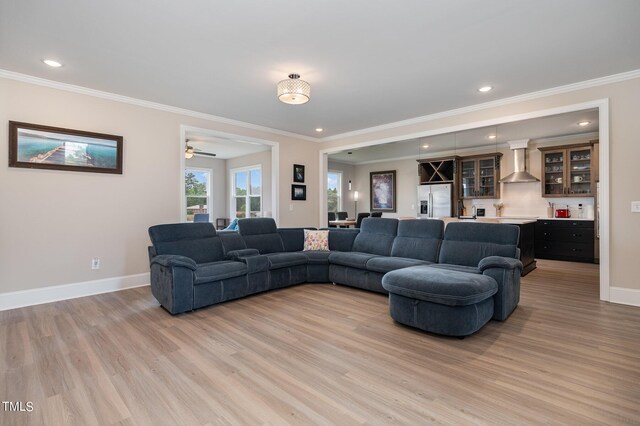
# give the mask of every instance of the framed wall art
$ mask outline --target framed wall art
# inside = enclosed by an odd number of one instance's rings
[[[396,212],[396,171],[390,171],[370,172],[370,211],[392,212]]]
[[[304,183],[305,179],[305,167],[304,165],[294,164],[293,167],[293,181],[297,183]]]
[[[294,200],[301,201],[306,200],[306,185],[297,185],[293,184],[291,188],[291,199]]]
[[[19,122],[9,121],[9,167],[61,170],[118,174],[122,174],[123,154],[123,137],[119,136]]]

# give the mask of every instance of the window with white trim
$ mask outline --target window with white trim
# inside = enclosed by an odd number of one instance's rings
[[[262,217],[262,201],[261,197],[262,189],[262,175],[260,166],[253,166],[245,168],[231,170],[232,177],[231,200],[231,216],[235,218]]]
[[[327,204],[328,212],[336,212],[341,211],[342,199],[342,172],[336,171],[328,171],[327,176]]]
[[[193,222],[195,213],[209,213],[211,180],[211,170],[198,168],[185,168],[185,181],[186,221]]]

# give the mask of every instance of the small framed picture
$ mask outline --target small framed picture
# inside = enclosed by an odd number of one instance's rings
[[[305,167],[304,165],[294,164],[293,167],[293,181],[297,183],[304,183],[305,179]]]
[[[392,212],[396,212],[396,170],[389,171],[371,172],[370,175],[370,198],[371,211]]]
[[[300,201],[301,200],[306,200],[306,185],[297,185],[293,184],[291,188],[291,199]]]
[[[9,121],[9,166],[14,167],[47,169],[73,171],[103,173],[122,174],[122,163],[123,137],[112,135],[26,123]]]

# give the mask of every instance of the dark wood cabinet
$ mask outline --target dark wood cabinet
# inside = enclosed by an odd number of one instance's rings
[[[542,197],[593,197],[595,192],[595,184],[598,178],[598,166],[594,152],[595,141],[584,144],[539,148],[542,154]]]
[[[458,163],[459,157],[455,156],[450,157],[430,159],[418,160],[418,171],[420,184],[445,183],[453,183],[457,181]]]
[[[594,261],[594,220],[564,220],[542,219],[536,222],[535,233],[535,253],[537,258],[542,259],[549,259],[593,263]]]
[[[499,182],[500,176],[500,164],[501,152],[495,154],[464,157],[460,159],[460,170],[461,174],[459,191],[462,199],[466,199],[489,198],[493,199],[500,198],[500,186]]]

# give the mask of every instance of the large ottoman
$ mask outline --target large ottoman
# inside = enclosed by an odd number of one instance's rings
[[[382,278],[382,285],[389,293],[390,316],[397,322],[433,333],[451,336],[467,336],[477,331],[491,319],[494,311],[493,296],[498,290],[498,283],[492,277],[472,273],[438,269],[427,266],[415,266],[389,272]]]

